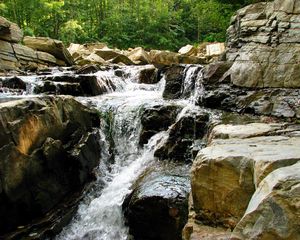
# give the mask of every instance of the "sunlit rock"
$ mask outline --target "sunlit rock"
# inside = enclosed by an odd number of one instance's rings
[[[65,63],[69,65],[73,65],[74,61],[71,55],[67,49],[61,41],[43,37],[32,37],[26,36],[23,41],[25,45],[35,50],[46,52],[65,62]]]

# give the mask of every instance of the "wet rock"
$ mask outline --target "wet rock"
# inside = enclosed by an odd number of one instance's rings
[[[25,99],[0,104],[0,110],[2,118],[0,136],[0,164],[1,188],[0,199],[1,211],[0,230],[1,234],[12,230],[18,226],[26,224],[35,218],[43,216],[65,198],[80,190],[85,184],[93,178],[92,170],[97,166],[101,154],[94,149],[99,149],[99,137],[96,129],[99,125],[99,119],[97,113],[89,110],[71,98],[62,98],[47,97],[43,98]]]
[[[188,208],[188,195],[190,190],[188,177],[184,174],[187,172],[187,168],[177,167],[171,166],[169,170],[156,170],[143,178],[135,187],[132,194],[127,197],[124,202],[123,207],[130,231],[136,240],[156,240],[160,239],[169,240],[177,240],[181,239],[181,231],[187,220]]]
[[[233,229],[242,217],[255,190],[263,179],[270,173],[278,168],[288,166],[298,162],[298,151],[299,137],[291,135],[285,135],[278,130],[279,125],[259,127],[263,130],[253,129],[253,125],[246,126],[245,133],[234,133],[234,128],[241,132],[244,125],[232,126],[232,134],[226,134],[229,126],[222,126],[216,131],[220,133],[213,136],[222,138],[227,137],[230,139],[213,139],[208,147],[200,151],[194,162],[192,169],[192,193],[194,205],[198,220],[210,226],[224,226]],[[269,136],[251,137],[253,135],[266,133],[272,135],[271,131],[276,136]],[[250,137],[244,139],[238,137]]]
[[[158,69],[151,65],[150,66],[141,70],[139,74],[139,78],[138,82],[141,83],[150,84],[154,84],[159,82],[158,71]]]
[[[19,89],[26,90],[26,83],[24,81],[17,77],[13,77],[11,78],[5,78],[1,79],[0,77],[0,86],[3,87],[9,88],[12,89]]]
[[[269,174],[259,185],[251,199],[245,214],[234,230],[234,233],[240,235],[242,239],[264,239],[268,240],[275,239],[281,240],[286,239],[299,239],[300,233],[299,228],[300,210],[299,206],[300,194],[300,164],[298,163],[294,165],[278,169]]]
[[[45,52],[50,54],[54,56],[58,59],[63,61],[67,64],[69,65],[73,65],[74,61],[72,57],[61,41],[43,37],[32,37],[26,36],[23,41],[25,45],[35,50]]]
[[[45,81],[44,83],[40,85],[35,87],[34,92],[35,93],[39,94],[40,93],[52,94],[59,95],[66,95],[77,96],[81,96],[85,94],[82,89],[79,83],[56,83],[49,81]]]
[[[66,75],[48,76],[42,78],[44,82],[35,88],[35,93],[45,93],[60,94],[78,96],[95,96],[103,94],[107,92],[115,89],[115,87],[111,80],[106,78],[99,78],[94,75],[84,75],[64,74]]]
[[[161,106],[154,106],[150,108],[145,109],[141,115],[141,120],[142,128],[140,136],[140,144],[146,144],[151,137],[157,133],[164,130],[167,130],[169,126],[173,124],[180,109],[180,107],[175,105],[169,105],[163,106],[165,105]]]
[[[199,145],[195,143],[201,141],[206,133],[208,125],[209,119],[209,115],[206,111],[202,111],[196,107],[193,109],[189,109],[185,110],[184,115],[181,111],[180,116],[176,122],[169,128],[169,134],[168,138],[157,147],[154,155],[162,160],[166,159],[170,159],[179,161],[188,162],[192,160],[194,156],[195,152],[197,152],[197,148],[193,150],[193,145]],[[197,147],[201,147],[201,145]]]
[[[167,68],[165,72],[165,79],[166,83],[165,88],[163,94],[163,98],[166,99],[177,99],[181,97],[181,93],[183,81],[185,67],[183,66],[173,66],[168,68]]]
[[[95,76],[81,75],[79,78],[80,84],[80,85],[83,90],[84,95],[89,96],[95,96],[100,95],[106,93],[115,89],[115,85],[113,83],[110,79],[104,78],[99,79]]]

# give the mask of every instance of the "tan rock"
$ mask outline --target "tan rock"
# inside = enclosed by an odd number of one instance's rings
[[[256,240],[271,240],[275,239],[277,240],[300,239],[300,162],[294,165],[278,169],[269,174],[259,185],[250,202],[245,214],[234,230],[235,233],[241,235],[243,239]]]
[[[187,45],[183,47],[177,52],[180,54],[191,56],[196,56],[197,54],[197,48],[193,47],[195,46],[189,45]]]
[[[11,22],[4,18],[0,16],[0,39],[10,42],[17,43],[23,40],[23,31],[19,28],[17,24]]]
[[[182,64],[201,64],[206,63],[206,59],[205,58],[201,58],[189,56],[181,55],[177,53],[166,51],[155,50],[151,50],[149,56],[150,54],[151,63],[155,65],[163,65]]]
[[[53,55],[43,52],[38,51],[36,52],[38,60],[42,63],[49,63],[55,65],[56,65],[57,61],[57,60]]]
[[[129,65],[133,65],[136,64],[127,57],[127,56],[120,54],[114,58],[110,60],[111,63],[122,64]]]
[[[235,138],[239,138],[241,139],[253,137],[267,135],[267,134],[283,128],[285,126],[282,124],[275,124],[255,123],[250,123],[252,124],[242,125],[219,125],[213,128],[212,133],[211,131],[210,138],[213,139],[222,139]]]
[[[37,52],[32,49],[26,46],[25,46],[18,44],[14,44],[12,45],[17,58],[18,58],[20,62],[22,60],[29,61],[37,61]]]
[[[3,70],[17,70],[19,66],[19,64],[17,59],[15,56],[13,48],[11,44],[11,43],[4,41],[0,40],[0,69]]]
[[[107,44],[98,42],[94,42],[96,43],[88,43],[84,44],[84,46],[88,51],[92,52],[96,50],[97,49],[106,49],[108,48]]]
[[[102,58],[107,61],[115,58],[119,56],[120,55],[117,51],[110,49],[103,49],[99,50],[95,50],[95,52],[93,52]]]
[[[148,54],[143,48],[139,47],[137,48],[136,48],[129,52],[128,55],[127,55],[130,60],[134,62],[138,62],[140,64],[149,64],[151,60],[150,59],[149,55]]]
[[[76,59],[76,62],[77,64],[83,66],[81,65],[92,64],[97,64],[104,65],[108,63],[102,58],[96,54],[95,53],[91,53],[91,54],[87,56],[83,56]]]
[[[83,57],[81,56],[83,55],[87,56],[91,54],[91,51],[87,50],[83,45],[71,43],[69,47],[68,46],[68,50],[73,58],[75,59],[79,57]]]
[[[192,178],[191,182],[194,205],[197,214],[201,217],[215,223],[220,223],[223,225],[235,226],[246,210],[249,201],[256,188],[263,179],[270,173],[278,168],[291,165],[299,161],[299,151],[300,137],[271,136],[262,136],[242,139],[237,138],[225,139],[215,139],[211,142],[210,146],[200,151],[192,167]],[[256,132],[254,132],[253,125],[246,127],[245,135],[240,132],[236,134],[232,134],[233,131],[223,131],[227,132],[228,136],[238,136],[247,137],[260,132],[269,132],[267,125]],[[243,126],[236,126],[231,129],[238,129],[238,127],[243,128]],[[218,130],[219,134],[222,131]]]
[[[66,49],[64,45],[61,41],[43,37],[28,37],[28,36],[24,38],[24,44],[29,47],[33,49],[51,54],[57,58],[64,61],[65,62],[70,65],[74,65],[74,61],[68,50]]]

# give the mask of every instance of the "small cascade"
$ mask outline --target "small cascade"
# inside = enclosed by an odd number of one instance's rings
[[[128,229],[125,225],[123,217],[122,206],[124,199],[131,191],[132,184],[134,183],[139,175],[154,163],[154,158],[153,154],[157,143],[162,137],[166,133],[162,132],[152,137],[145,147],[142,154],[136,159],[130,161],[117,171],[118,172],[112,180],[108,182],[106,186],[99,197],[95,198],[87,204],[82,204],[79,209],[77,216],[70,226],[64,229],[62,233],[57,238],[57,240],[78,239],[110,240],[116,239],[121,240],[125,240],[129,239]]]
[[[203,67],[200,65],[187,65],[184,71],[184,78],[181,91],[181,96],[182,94],[183,98],[188,98],[190,102],[194,105],[201,96],[204,90],[202,82],[203,74]]]

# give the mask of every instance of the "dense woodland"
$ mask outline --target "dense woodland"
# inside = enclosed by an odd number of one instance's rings
[[[78,43],[100,41],[108,43],[111,47],[125,48],[139,46],[147,48],[176,50],[181,46],[188,44],[195,44],[205,41],[224,41],[226,29],[229,24],[230,18],[235,11],[242,6],[257,1],[253,0],[55,0],[0,0],[0,15],[5,17],[12,21],[17,23],[24,31],[25,35],[46,36],[57,39],[60,39],[67,43],[74,42]]]

